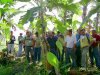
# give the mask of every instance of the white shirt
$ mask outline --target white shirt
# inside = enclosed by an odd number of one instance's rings
[[[74,44],[76,44],[76,36],[72,36],[74,35],[70,36],[68,34],[65,38],[65,43],[67,43],[66,46],[68,48],[73,48]]]

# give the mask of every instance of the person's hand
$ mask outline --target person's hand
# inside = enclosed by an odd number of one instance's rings
[[[33,49],[33,47],[30,48]]]
[[[64,47],[64,51],[65,53],[67,48],[65,47]]]

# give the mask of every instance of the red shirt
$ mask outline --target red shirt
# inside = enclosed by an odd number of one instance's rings
[[[98,45],[97,41],[100,41],[100,35],[96,34],[95,34],[91,36],[97,40],[93,42],[92,46],[95,47]]]

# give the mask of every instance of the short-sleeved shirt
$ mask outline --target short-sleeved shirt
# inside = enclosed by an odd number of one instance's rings
[[[25,45],[26,46],[32,46],[33,42],[33,38],[30,36],[31,37],[26,36],[24,37]]]
[[[67,35],[65,38],[65,42],[67,43],[66,46],[68,48],[73,48],[74,46],[75,43],[76,45],[76,38],[73,34],[72,36]]]
[[[89,46],[89,43],[88,39],[86,35],[82,35],[80,36],[80,40],[81,48],[83,48]]]
[[[100,36],[96,34],[91,36],[96,39],[93,43],[92,46],[94,47],[98,46],[97,40],[98,41],[100,41]]]
[[[21,44],[23,40],[23,36],[19,36],[18,38],[19,44]]]
[[[10,44],[14,44],[15,38],[15,36],[14,36],[10,37],[9,45]]]
[[[56,48],[56,45],[57,37],[53,36],[52,38],[50,37],[47,38],[47,42],[49,43],[50,48]]]
[[[36,37],[34,38],[35,42],[35,47],[40,47],[41,45],[41,38],[40,37]]]

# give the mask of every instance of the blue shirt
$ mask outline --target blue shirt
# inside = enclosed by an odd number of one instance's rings
[[[76,35],[76,41],[77,39],[76,46],[79,47],[80,45],[80,40],[79,42],[80,36],[80,34],[78,32]]]
[[[50,46],[50,48],[56,48],[56,45],[57,37],[53,36],[55,37],[50,38],[49,36],[47,39],[47,40]]]

